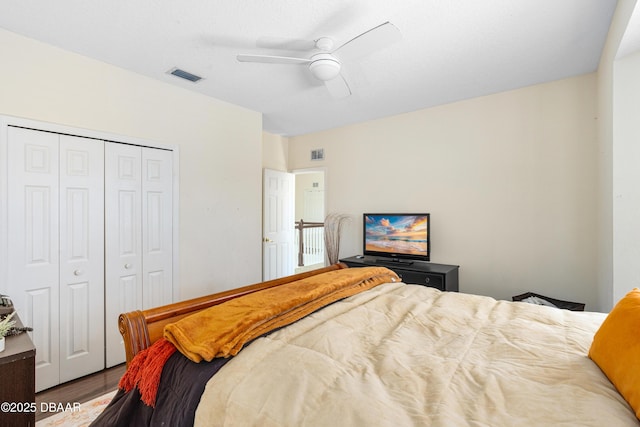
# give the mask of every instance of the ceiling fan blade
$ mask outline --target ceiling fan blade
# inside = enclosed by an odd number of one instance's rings
[[[288,57],[278,56],[262,55],[242,54],[238,54],[236,59],[240,62],[272,63],[277,64],[307,64],[311,62],[309,59],[304,58]]]
[[[337,54],[341,59],[352,58],[358,58],[369,54],[377,50],[382,49],[401,40],[402,36],[398,28],[389,22],[385,22],[363,33],[348,41],[332,52]]]
[[[331,80],[325,81],[325,85],[332,97],[339,99],[347,97],[352,94],[351,90],[343,76],[340,74]]]
[[[260,48],[299,51],[309,51],[315,48],[315,40],[308,40],[278,37],[261,37],[256,42],[256,46]]]

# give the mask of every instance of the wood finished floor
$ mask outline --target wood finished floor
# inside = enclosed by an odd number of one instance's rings
[[[82,403],[116,389],[119,381],[125,371],[126,365],[122,364],[85,377],[80,378],[43,391],[36,394],[36,404],[39,409],[41,402],[70,403],[78,402]],[[36,421],[43,419],[53,414],[36,412]]]

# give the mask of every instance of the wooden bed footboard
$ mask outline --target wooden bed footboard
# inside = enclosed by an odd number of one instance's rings
[[[201,297],[145,310],[138,310],[126,313],[120,314],[118,321],[119,330],[124,340],[127,366],[137,353],[147,348],[153,343],[162,337],[165,325],[204,309],[244,295],[265,289],[278,286],[308,277],[334,270],[348,268],[346,264],[338,263],[327,267],[269,281],[262,282]]]

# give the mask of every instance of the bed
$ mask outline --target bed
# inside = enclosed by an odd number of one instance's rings
[[[638,358],[625,350],[636,346],[619,332],[630,325],[638,336],[638,318],[615,317],[620,304],[609,314],[572,311],[455,292],[444,292],[423,286],[402,283],[392,271],[383,267],[351,268],[338,264],[321,269],[157,308],[122,314],[118,324],[124,339],[128,368],[116,397],[92,425],[307,426],[343,425],[348,426],[534,426],[538,425],[593,426],[638,426]],[[640,307],[640,290],[631,297],[632,312]]]

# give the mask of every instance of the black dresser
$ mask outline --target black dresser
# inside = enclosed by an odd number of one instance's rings
[[[404,283],[411,284],[417,284],[436,288],[443,291],[452,291],[456,292],[459,290],[458,279],[459,266],[453,265],[440,264],[422,261],[404,260],[397,260],[378,257],[367,256],[359,257],[355,256],[339,260],[350,267],[383,266],[395,271]]]

